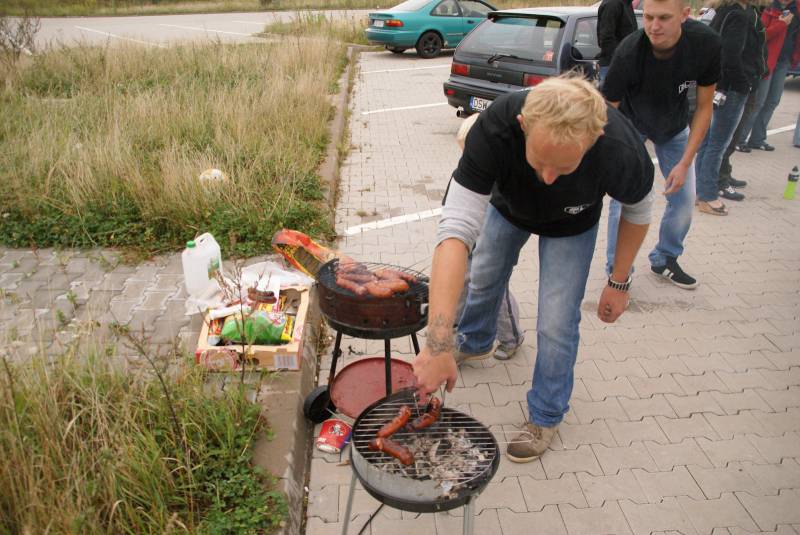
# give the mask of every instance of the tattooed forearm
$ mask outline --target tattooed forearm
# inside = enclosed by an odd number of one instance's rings
[[[454,349],[452,325],[452,321],[448,321],[443,315],[437,314],[436,316],[429,318],[426,344],[432,355],[452,352]]]

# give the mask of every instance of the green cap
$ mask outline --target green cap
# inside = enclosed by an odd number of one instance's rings
[[[191,240],[187,242],[186,245],[187,248],[193,248],[197,245],[196,244],[194,240]]]

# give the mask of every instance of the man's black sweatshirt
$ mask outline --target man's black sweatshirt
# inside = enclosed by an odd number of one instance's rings
[[[758,81],[765,71],[763,51],[764,47],[764,29],[757,11],[751,6],[744,8],[737,3],[719,7],[710,25],[714,29],[722,36],[722,75],[717,87],[722,91],[730,90],[746,94],[757,85]]]

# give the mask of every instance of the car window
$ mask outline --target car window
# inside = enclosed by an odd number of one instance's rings
[[[408,0],[390,9],[393,11],[416,11],[420,9],[429,3],[430,3],[430,0]]]
[[[564,26],[564,22],[560,19],[545,15],[533,17],[504,17],[490,18],[481,24],[467,36],[458,49],[464,52],[492,55],[497,54],[507,54],[534,61],[548,63],[553,63],[556,49],[560,41]]]
[[[586,60],[595,59],[600,52],[600,48],[597,41],[597,33],[596,29],[597,21],[597,17],[579,19],[575,26],[575,32],[572,41],[572,45],[574,48],[573,54],[576,59],[581,59]]]
[[[459,3],[461,7],[463,16],[466,17],[471,17],[484,18],[492,9],[485,4],[474,0],[461,0]]]
[[[430,14],[436,16],[461,16],[458,5],[456,0],[443,0],[432,10]]]

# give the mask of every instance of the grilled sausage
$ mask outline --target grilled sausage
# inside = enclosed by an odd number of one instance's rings
[[[401,408],[397,416],[382,427],[377,433],[377,438],[386,438],[392,435],[404,427],[410,418],[411,414],[411,410],[409,406],[404,405]]]
[[[401,279],[382,279],[377,282],[378,285],[386,287],[390,289],[394,293],[401,293],[409,290],[409,284]]]
[[[353,271],[339,271],[337,274],[337,278],[342,278],[356,283],[363,284],[369,282],[375,281],[376,277],[371,273],[367,272],[368,273]]]
[[[429,427],[438,420],[441,412],[441,402],[437,397],[432,397],[430,404],[430,409],[425,413],[411,422],[410,426],[412,430],[417,431]]]
[[[376,438],[371,440],[368,446],[370,450],[383,452],[399,460],[402,464],[407,466],[414,463],[414,455],[408,448],[388,438]]]
[[[417,282],[417,279],[413,275],[397,270],[387,268],[380,270],[375,273],[380,279],[400,279],[412,284]]]
[[[387,298],[392,297],[393,293],[392,289],[386,286],[378,284],[377,282],[370,282],[363,284],[370,296],[378,298]]]
[[[339,276],[336,280],[336,284],[342,288],[346,289],[352,292],[358,296],[367,296],[367,289],[365,286],[346,278]]]

